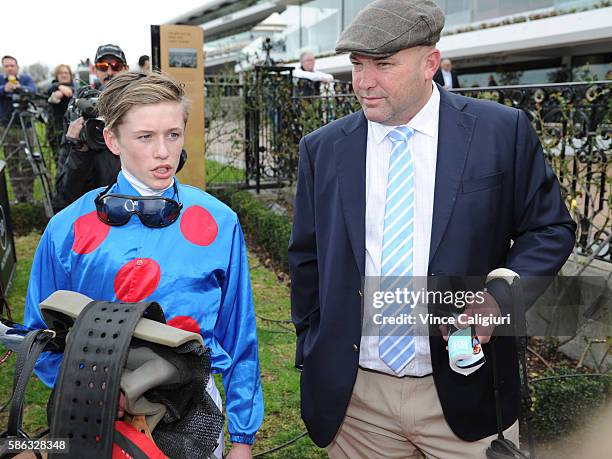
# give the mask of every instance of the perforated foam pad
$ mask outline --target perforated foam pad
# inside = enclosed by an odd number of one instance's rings
[[[91,457],[110,458],[112,453],[112,441],[119,397],[119,382],[134,329],[138,321],[146,311],[148,317],[165,322],[163,313],[158,303],[146,303],[126,304],[93,301],[86,306],[73,326],[66,347],[59,377],[56,383],[56,388],[50,438],[67,438],[70,442],[70,457],[78,458]]]
[[[121,376],[130,345],[151,345],[132,337],[137,322],[143,317],[165,324],[164,313],[158,303],[119,303],[92,301],[83,310],[76,321],[62,314],[53,314],[53,328],[69,333],[60,372],[56,384],[50,414],[50,438],[69,438],[69,454],[49,454],[50,459],[87,458],[111,458]],[[191,353],[191,371],[198,376],[185,375],[182,387],[190,392],[177,391],[178,387],[172,388],[178,399],[174,401],[167,397],[153,397],[168,403],[187,400],[186,406],[192,408],[190,414],[186,409],[170,411],[175,417],[169,417],[164,425],[160,424],[160,434],[167,433],[160,443],[172,444],[172,433],[177,432],[189,438],[191,449],[183,448],[179,451],[165,451],[163,445],[158,442],[158,446],[170,457],[193,457],[194,448],[200,449],[199,457],[208,457],[208,451],[212,452],[223,424],[223,417],[206,392],[205,387],[210,370],[210,350],[194,340],[174,350],[158,346],[170,353]],[[193,436],[191,431],[177,430],[172,423],[185,422],[185,414],[193,415],[193,405],[200,409],[195,412],[205,425],[199,425],[200,429]],[[179,358],[181,366],[189,365]],[[189,398],[196,391],[196,399]]]

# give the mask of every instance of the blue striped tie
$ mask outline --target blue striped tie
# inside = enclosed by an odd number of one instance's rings
[[[381,266],[381,290],[393,291],[399,282],[410,290],[412,285],[411,278],[413,271],[414,211],[414,161],[409,142],[415,130],[408,127],[398,127],[387,134],[392,143],[392,152],[389,164],[386,198]],[[379,356],[395,373],[399,373],[415,356],[415,344],[411,325],[399,325],[381,324],[379,331]],[[412,310],[411,304],[388,304],[383,312],[383,317],[400,316],[405,313],[410,314]],[[404,276],[405,280],[397,279]]]

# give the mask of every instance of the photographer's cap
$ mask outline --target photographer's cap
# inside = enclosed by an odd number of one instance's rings
[[[401,50],[415,46],[432,45],[438,42],[445,20],[443,12],[433,0],[376,0],[363,9],[353,20],[340,36],[335,49],[337,53],[349,52],[372,57],[387,57]]]
[[[120,47],[116,45],[112,44],[106,44],[98,47],[95,58],[95,62],[98,62],[102,57],[107,56],[112,56],[118,58],[125,66],[127,63],[124,53]]]

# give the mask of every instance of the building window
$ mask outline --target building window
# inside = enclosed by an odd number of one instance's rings
[[[574,81],[595,80],[612,80],[612,53],[608,53],[604,54],[576,56],[572,58],[572,70]]]
[[[341,32],[341,16],[342,0],[314,0],[301,5],[300,9],[301,39],[301,48],[319,54],[333,52],[335,48],[335,45]]]
[[[552,59],[539,62],[527,62],[490,66],[468,69],[457,69],[459,81],[462,88],[492,86],[556,83],[560,83],[570,81],[571,77],[569,67],[562,66],[561,59]]]

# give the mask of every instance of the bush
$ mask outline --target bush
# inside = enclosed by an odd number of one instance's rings
[[[18,236],[28,234],[33,231],[42,232],[46,227],[48,220],[45,214],[42,204],[36,203],[15,203],[10,206],[10,209],[12,225],[14,235]]]
[[[567,378],[543,380],[534,384],[533,399],[534,416],[533,421],[534,436],[537,440],[546,441],[560,439],[572,432],[589,420],[595,411],[603,406],[611,395],[612,385],[612,377],[581,376]],[[577,370],[565,367],[558,370],[554,373],[549,372],[543,376],[554,376],[574,374]]]
[[[271,258],[277,262],[283,271],[288,272],[288,246],[291,230],[291,224],[288,218],[277,214],[268,208],[249,192],[225,189],[227,190],[214,190],[214,195],[232,208],[239,216],[243,230],[249,237],[266,251]]]

